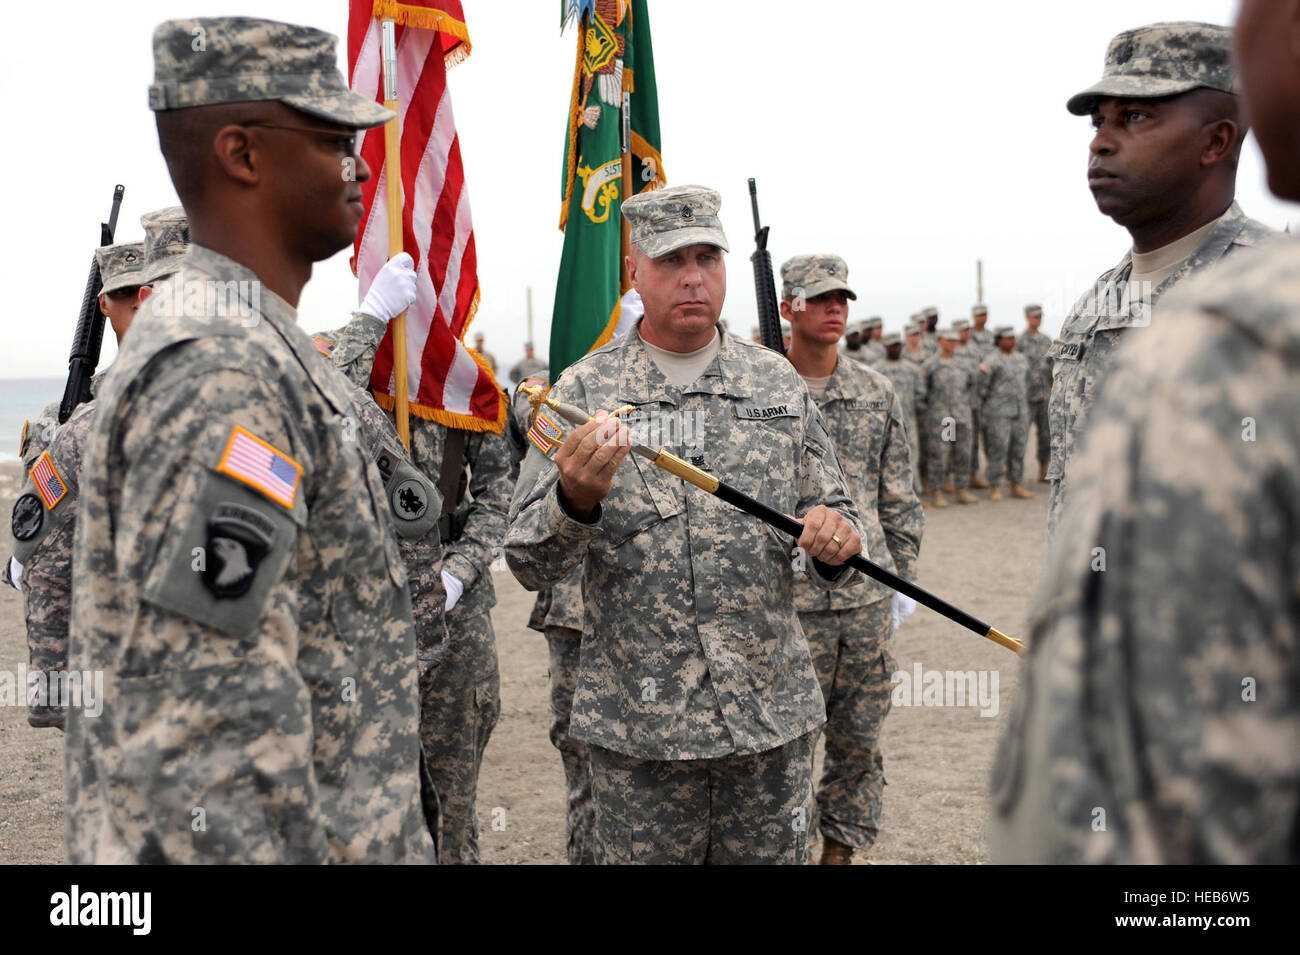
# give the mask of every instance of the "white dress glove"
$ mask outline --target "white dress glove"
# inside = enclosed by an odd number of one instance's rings
[[[441,576],[447,595],[445,611],[450,612],[458,602],[464,591],[464,584],[459,578],[443,569]]]
[[[23,565],[12,555],[9,559],[9,577],[15,589],[22,592],[21,580],[24,569]]]
[[[402,252],[388,261],[376,275],[360,307],[360,311],[388,322],[408,309],[415,300],[417,278],[412,257],[408,253]]]
[[[891,609],[893,629],[897,631],[916,609],[917,605],[915,600],[899,592],[894,592],[891,602]]]

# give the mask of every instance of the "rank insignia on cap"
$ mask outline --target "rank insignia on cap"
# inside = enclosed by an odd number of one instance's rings
[[[331,355],[335,347],[335,344],[319,336],[313,338],[313,342],[318,352],[327,357]]]
[[[271,445],[239,426],[234,426],[216,470],[258,490],[287,509],[292,509],[302,468],[299,464]]]
[[[66,486],[53,464],[48,451],[41,454],[30,473],[37,490],[47,510],[52,510],[64,496],[67,492]]]
[[[540,408],[532,426],[527,435],[530,441],[545,455],[549,455],[552,450],[560,441],[562,437],[562,429],[550,418],[548,408]]]

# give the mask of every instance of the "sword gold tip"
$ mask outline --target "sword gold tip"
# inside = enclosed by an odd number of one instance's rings
[[[1010,637],[994,628],[990,627],[985,636],[994,642],[1012,651],[1022,655],[1025,653],[1025,646],[1020,640]]]

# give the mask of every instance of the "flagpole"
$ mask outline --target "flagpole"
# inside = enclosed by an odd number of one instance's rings
[[[630,146],[631,121],[630,114],[630,92],[625,89],[622,93],[621,124],[621,148],[622,192],[621,203],[632,197],[633,182]],[[620,294],[627,291],[631,286],[627,268],[627,258],[630,254],[630,227],[626,218],[622,218],[621,229]]]
[[[395,22],[385,17],[382,22],[382,53],[385,106],[397,115],[385,125],[385,150],[387,197],[387,213],[390,258],[403,251],[404,243],[402,215],[401,163],[400,158],[400,114],[395,39]],[[405,310],[390,322],[393,347],[395,407],[397,431],[405,447],[410,450],[408,378],[406,344]]]

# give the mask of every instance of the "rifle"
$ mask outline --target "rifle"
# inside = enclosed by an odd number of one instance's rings
[[[93,398],[90,388],[90,381],[99,361],[106,317],[99,307],[98,300],[103,285],[97,258],[93,258],[84,292],[69,361],[69,373],[59,411],[58,420],[60,424],[66,422],[78,405]],[[101,224],[100,246],[112,245],[124,187],[118,183],[114,190],[109,222]]]
[[[756,181],[751,177],[748,181],[755,229],[755,252],[751,255],[760,332],[763,345],[784,356],[785,350],[780,325],[778,302],[776,294],[771,256],[767,248],[769,228],[761,225],[756,193]]]

